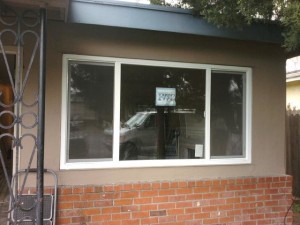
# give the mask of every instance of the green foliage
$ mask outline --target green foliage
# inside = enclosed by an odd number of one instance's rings
[[[242,29],[242,27],[246,26],[258,21],[265,23],[277,23],[282,26],[283,30],[284,43],[283,44],[287,51],[291,52],[300,49],[300,0],[183,0],[174,5],[177,7],[187,6],[193,9],[195,14],[196,15],[204,17],[207,21],[220,27],[235,28]],[[165,0],[149,0],[153,4],[168,5]]]
[[[282,19],[282,23],[285,28],[285,31],[283,35],[284,35],[285,41],[284,45],[288,51],[292,51],[300,48],[300,2],[296,1],[292,1],[291,3],[287,5],[284,9],[284,16]]]
[[[295,203],[293,207],[293,212],[300,213],[300,203]]]

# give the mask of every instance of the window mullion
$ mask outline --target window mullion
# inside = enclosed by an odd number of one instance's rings
[[[119,149],[120,129],[120,102],[121,82],[121,64],[120,62],[116,62],[115,64],[114,77],[114,110],[113,131],[114,129],[113,136],[113,160],[114,162],[119,161]]]
[[[205,96],[205,159],[208,160],[210,159],[210,118],[211,112],[210,114],[211,104],[211,68],[208,68],[206,71],[206,83],[205,88],[206,86],[205,93],[206,91]]]

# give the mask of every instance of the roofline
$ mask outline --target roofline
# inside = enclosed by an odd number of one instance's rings
[[[202,18],[193,16],[192,10],[163,6],[124,2],[115,0],[70,0],[68,22],[74,23],[89,24],[116,27],[147,30],[178,33],[189,34],[204,36],[226,38],[242,40],[248,40],[275,43],[282,43],[281,29],[276,24],[262,24],[258,23],[251,26],[248,26],[241,30],[235,29],[219,28],[207,22]]]
[[[288,82],[299,81],[300,79],[300,71],[298,70],[296,71],[292,71],[294,72],[287,73],[286,78],[286,82]]]

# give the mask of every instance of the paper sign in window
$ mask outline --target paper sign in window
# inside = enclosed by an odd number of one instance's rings
[[[156,91],[156,100],[155,105],[158,106],[176,106],[176,89],[174,88],[158,88],[157,86]]]

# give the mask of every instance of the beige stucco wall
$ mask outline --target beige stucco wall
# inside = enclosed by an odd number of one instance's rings
[[[45,167],[53,169],[58,173],[59,183],[64,185],[79,184],[101,184],[137,181],[176,180],[185,179],[248,176],[257,176],[285,174],[284,154],[285,132],[285,61],[282,49],[277,45],[202,37],[187,35],[120,29],[87,25],[65,24],[51,21],[48,25],[46,99]],[[252,112],[253,116],[252,123],[252,163],[248,165],[172,167],[160,168],[118,169],[72,170],[60,170],[60,142],[62,78],[62,54],[75,54],[132,58],[215,64],[237,66],[245,66],[253,68],[253,103]]]
[[[293,109],[300,110],[300,80],[296,81],[288,82],[286,84],[286,101],[287,105],[289,104],[292,110]]]

